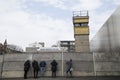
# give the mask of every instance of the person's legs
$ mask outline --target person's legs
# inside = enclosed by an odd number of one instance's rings
[[[45,68],[46,67],[41,67],[40,74],[41,72],[41,76],[44,76]]]
[[[38,70],[36,70],[36,78],[38,78]]]
[[[41,67],[40,70],[40,75],[43,76],[43,67]]]
[[[53,71],[52,73],[52,77],[56,77],[56,71]]]
[[[66,77],[67,75],[68,77],[69,69],[67,69],[66,73]]]
[[[55,77],[55,71],[52,71],[52,77]]]
[[[27,79],[27,71],[25,69],[24,74],[24,79]]]
[[[55,77],[55,72],[53,70],[53,77]]]
[[[35,79],[37,76],[37,71],[35,69]]]
[[[70,75],[72,78],[72,71],[70,71]]]
[[[38,70],[35,70],[34,74],[35,72],[35,77],[33,78],[37,78],[38,76]]]
[[[34,79],[36,76],[35,72],[36,72],[34,69]]]
[[[45,74],[46,68],[44,66],[43,69],[43,77]]]
[[[54,77],[56,77],[56,70],[54,73]]]

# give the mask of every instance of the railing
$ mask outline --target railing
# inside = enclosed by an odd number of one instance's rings
[[[88,16],[88,11],[73,11],[73,17],[78,16]]]

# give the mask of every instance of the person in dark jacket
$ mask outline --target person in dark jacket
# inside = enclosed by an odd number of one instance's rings
[[[43,76],[44,76],[44,75],[46,68],[46,62],[45,61],[41,61],[40,64],[40,75]]]
[[[37,78],[38,77],[38,73],[39,69],[38,63],[35,59],[32,63],[32,65],[34,72],[34,78]]]
[[[30,66],[30,60],[26,60],[28,61],[25,61],[24,66],[24,79],[27,79],[27,74],[29,70]]]
[[[68,72],[72,78],[73,65],[72,60],[73,59],[69,59],[71,60],[66,62],[67,68],[67,70],[66,73],[68,77]]]
[[[57,65],[59,64],[55,61],[57,60],[53,60],[51,63],[51,65],[52,77],[56,77]]]

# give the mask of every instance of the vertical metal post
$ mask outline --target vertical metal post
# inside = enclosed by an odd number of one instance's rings
[[[93,51],[93,59],[94,71],[95,77],[96,75],[96,71],[95,60],[95,54],[94,56],[95,53]]]
[[[4,64],[4,60],[5,54],[3,52],[2,56],[3,54],[3,58],[1,68],[1,80],[2,80],[3,76],[2,76]]]
[[[64,69],[63,60],[63,48],[62,50],[62,76],[64,76],[64,72],[63,67]]]

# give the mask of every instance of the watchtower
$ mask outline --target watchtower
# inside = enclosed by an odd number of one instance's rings
[[[88,11],[74,11],[73,14],[73,19],[74,31],[75,45],[75,52],[89,52],[90,51],[89,44],[89,25],[88,27],[89,20]]]

